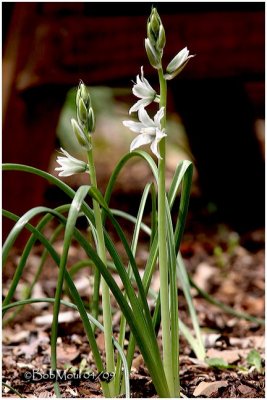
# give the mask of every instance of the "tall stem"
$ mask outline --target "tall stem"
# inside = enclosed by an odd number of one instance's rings
[[[159,146],[159,151],[161,157],[158,162],[158,226],[159,248],[159,260],[160,282],[161,306],[162,335],[163,355],[163,364],[171,396],[174,397],[174,385],[172,363],[171,334],[170,336],[170,317],[169,296],[168,279],[167,238],[166,219],[165,198],[166,194],[165,181],[166,158],[165,141],[165,137],[161,139]],[[161,121],[162,130],[166,128],[166,116],[167,94],[167,86],[165,78],[164,78],[162,69],[158,70],[160,86],[160,107],[164,107],[165,111],[164,116]]]
[[[106,356],[106,368],[108,372],[114,372],[115,370],[114,353],[113,348],[112,337],[113,333],[112,328],[112,319],[110,299],[110,293],[109,288],[102,276],[101,278],[102,300],[103,314],[104,336]],[[104,238],[102,221],[101,212],[99,204],[96,200],[93,200],[93,205],[95,220],[97,235],[98,239],[97,248],[99,256],[105,265],[107,265],[106,251]],[[97,188],[97,181],[92,148],[88,153],[88,158],[89,170],[91,181],[91,185]],[[112,380],[109,385],[111,397],[114,397],[114,383]]]

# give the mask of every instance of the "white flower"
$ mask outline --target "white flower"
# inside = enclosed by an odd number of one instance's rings
[[[145,77],[144,78],[143,65],[141,68],[141,76],[137,75],[136,84],[134,84],[132,91],[134,95],[140,99],[133,105],[129,111],[129,115],[133,112],[138,111],[141,107],[145,107],[154,101],[159,102],[156,91],[153,89]]]
[[[131,130],[139,134],[132,142],[130,148],[130,152],[141,146],[152,143],[150,147],[153,153],[159,158],[161,158],[159,152],[158,148],[158,144],[162,138],[167,136],[164,130],[161,129],[161,124],[160,122],[164,115],[164,107],[161,107],[154,117],[154,121],[150,118],[144,108],[145,107],[141,107],[138,111],[138,117],[140,122],[128,121],[123,121],[124,126],[128,127]]]
[[[62,148],[61,149],[62,153],[66,156],[58,156],[56,161],[59,165],[60,163],[60,167],[55,168],[56,171],[60,171],[59,176],[67,177],[77,173],[88,172],[88,164],[71,156],[67,151]]]
[[[189,55],[189,51],[186,46],[185,48],[180,51],[172,60],[168,65],[166,69],[167,74],[165,74],[165,79],[168,80],[172,79],[174,77],[181,72],[186,65],[190,58],[192,58],[196,55]]]

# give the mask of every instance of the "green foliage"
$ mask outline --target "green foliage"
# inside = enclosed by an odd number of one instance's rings
[[[261,357],[258,351],[254,349],[252,349],[247,356],[247,361],[249,365],[254,366],[255,366],[257,371],[260,373],[262,372],[262,364]]]
[[[224,359],[214,357],[216,358],[206,358],[205,361],[210,367],[221,369],[232,369],[236,367],[227,363]]]

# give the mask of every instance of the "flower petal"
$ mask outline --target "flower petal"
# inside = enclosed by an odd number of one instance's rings
[[[138,111],[141,107],[145,107],[151,103],[150,99],[141,99],[139,100],[130,108],[129,113],[130,115],[133,111],[134,112]]]
[[[161,107],[158,111],[154,117],[154,123],[160,130],[161,128],[161,124],[160,122],[164,115],[164,107]]]
[[[58,156],[57,159],[60,160],[58,159],[66,160],[70,160],[74,162],[75,164],[84,165],[84,161],[78,159],[70,155],[67,151],[62,148],[60,148],[61,152],[67,157],[62,157]]]
[[[189,50],[185,47],[171,60],[166,69],[167,72],[170,73],[177,69],[183,64],[187,57],[189,53]]]
[[[154,93],[152,91],[152,93],[146,88],[144,84],[140,85],[135,85],[132,90],[133,93],[136,97],[141,98],[150,98],[152,103],[154,97]]]
[[[150,126],[155,126],[154,122],[149,116],[145,109],[142,107],[141,107],[138,112],[138,117],[142,124],[143,125],[147,127]]]
[[[152,143],[150,147],[152,152],[155,154],[158,159],[162,159],[162,156],[161,158],[158,147],[159,140],[158,142],[157,138],[155,138]]]
[[[123,125],[127,127],[134,132],[139,133],[140,133],[141,130],[143,126],[143,124],[139,122],[136,122],[129,120],[125,121],[123,121]]]
[[[140,134],[142,135],[138,135],[132,142],[130,147],[130,151],[132,151],[141,146],[151,143],[153,141],[153,137],[150,136],[152,135],[144,134]]]
[[[167,137],[167,135],[164,130],[156,129],[156,137],[159,142],[163,137]]]

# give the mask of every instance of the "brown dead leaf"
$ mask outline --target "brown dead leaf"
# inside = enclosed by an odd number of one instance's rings
[[[194,276],[194,282],[203,290],[208,291],[210,286],[209,285],[209,279],[216,273],[216,269],[210,265],[206,262],[201,262],[197,267],[196,272]]]
[[[65,390],[68,394],[69,392],[72,398],[77,398],[78,396],[78,392],[76,388],[74,389],[73,389],[70,387],[69,387]]]
[[[264,349],[265,347],[265,340],[264,336],[247,336],[249,337],[239,338],[230,338],[230,342],[232,346],[236,346],[240,347],[244,349],[253,349],[251,348],[260,349]]]
[[[20,343],[24,341],[29,337],[29,332],[25,330],[22,330],[15,333],[14,332],[13,330],[6,328],[4,332],[3,333],[3,337],[2,339],[4,344],[15,344]]]
[[[134,359],[132,363],[132,367],[136,369],[138,372],[140,365],[144,365],[144,363],[143,356],[141,354],[136,357]]]
[[[59,313],[58,318],[58,320],[59,324],[66,323],[70,323],[75,321],[79,319],[79,314],[78,312],[70,311],[65,311],[67,312],[63,312]],[[53,316],[52,314],[46,314],[48,315],[39,316],[34,319],[35,324],[38,326],[46,325],[50,325],[52,324]]]
[[[252,388],[246,385],[242,384],[237,387],[237,388],[239,392],[243,395],[247,397],[253,390]]]
[[[78,350],[76,346],[69,346],[66,345],[58,347],[57,351],[57,355],[58,361],[62,363],[66,363],[75,360],[80,354],[79,348]]]
[[[19,348],[14,349],[14,352],[17,356],[24,355],[25,359],[27,360],[31,360],[35,354],[36,355],[38,352],[38,351],[39,339],[35,340],[29,344],[25,344],[18,347]]]
[[[228,385],[228,381],[207,382],[206,382],[203,381],[198,384],[193,393],[194,396],[197,397],[204,396],[208,397],[216,395],[216,392],[218,395],[218,389],[222,387],[227,387]]]
[[[221,334],[218,334],[213,333],[209,334],[205,334],[203,335],[203,339],[205,347],[206,348],[212,348],[216,345],[216,341],[220,338]]]
[[[105,349],[105,345],[104,334],[102,331],[101,333],[99,333],[96,340],[98,348],[102,351],[106,350]]]
[[[225,350],[222,351],[214,349],[209,349],[207,352],[207,357],[212,358],[220,358],[222,359],[229,364],[232,364],[236,362],[241,358],[239,357],[244,357],[247,355],[248,351],[243,349]]]

